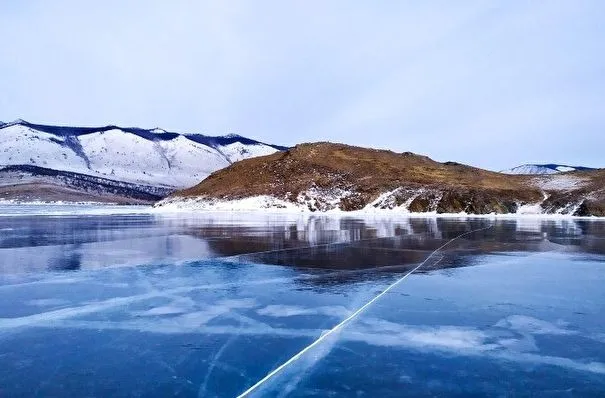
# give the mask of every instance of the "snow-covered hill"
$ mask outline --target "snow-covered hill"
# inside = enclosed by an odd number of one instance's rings
[[[554,164],[526,164],[512,168],[500,172],[507,174],[536,175],[557,174],[557,173],[574,171],[583,170],[595,170],[592,168],[577,166],[573,166]]]
[[[211,173],[241,159],[270,154],[286,148],[267,144],[236,135],[212,137],[199,134],[180,134],[158,129],[122,128],[115,126],[108,126],[95,128],[64,127],[32,124],[22,120],[0,125],[0,167],[16,165],[29,165],[50,169],[78,173],[131,183],[172,188],[183,188],[197,184]]]

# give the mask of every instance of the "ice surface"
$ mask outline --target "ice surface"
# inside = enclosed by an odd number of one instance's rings
[[[289,214],[105,214],[81,216],[28,216],[26,211],[22,216],[0,217],[0,386],[6,395],[80,396],[85,395],[144,396],[237,396],[381,292],[445,242],[462,233],[494,224],[492,229],[466,236],[441,251],[439,257],[383,296],[338,333],[330,336],[264,385],[257,396],[362,395],[372,396],[427,395],[521,395],[531,391],[573,390],[580,395],[596,395],[605,390],[605,340],[603,336],[605,313],[605,222],[579,220],[353,217],[304,216]]]

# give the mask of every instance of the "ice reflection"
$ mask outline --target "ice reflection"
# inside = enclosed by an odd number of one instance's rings
[[[536,218],[500,219],[386,218],[339,218],[285,215],[263,216],[203,216],[116,215],[112,216],[56,217],[31,216],[0,218],[0,274],[37,273],[44,271],[91,269],[116,266],[133,266],[162,263],[181,263],[213,258],[239,256],[238,260],[305,267],[350,269],[415,263],[438,245],[467,230],[493,224],[495,228],[480,239],[465,240],[470,243],[458,245],[457,249],[476,253],[554,250],[558,244],[560,250],[591,254],[605,254],[605,232],[604,223],[585,220],[541,220]]]

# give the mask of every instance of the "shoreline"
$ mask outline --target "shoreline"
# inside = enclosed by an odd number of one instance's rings
[[[321,217],[336,218],[396,218],[403,219],[408,218],[489,219],[532,219],[605,221],[605,217],[591,216],[575,216],[567,214],[527,213],[486,214],[460,213],[448,213],[426,212],[422,213],[402,211],[397,209],[366,209],[351,211],[336,209],[325,211],[313,211],[302,208],[279,208],[275,207],[263,208],[213,208],[179,207],[171,205],[158,207],[151,205],[133,205],[93,202],[44,202],[38,201],[26,202],[0,201],[0,207],[15,209],[19,208],[56,209],[62,210],[52,212],[2,213],[0,208],[0,217],[36,215],[110,215],[147,214],[160,216],[183,215],[207,215],[216,214],[222,217],[226,215],[277,216]]]

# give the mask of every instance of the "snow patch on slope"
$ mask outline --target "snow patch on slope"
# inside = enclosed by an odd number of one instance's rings
[[[294,202],[290,201],[285,198],[278,198],[268,195],[262,195],[237,199],[221,199],[204,197],[190,198],[173,197],[165,199],[158,203],[156,207],[169,211],[190,210],[240,211],[250,211],[268,209],[277,210],[323,212],[337,210],[342,199],[348,197],[351,193],[348,191],[340,189],[321,189],[314,187],[298,194]]]
[[[421,189],[410,191],[400,187],[390,191],[383,193],[365,207],[366,210],[379,209],[383,209],[396,210],[405,213],[409,213],[409,207],[414,200],[426,190]],[[409,193],[409,198],[402,203],[398,203],[397,196],[402,193]]]
[[[79,137],[81,143],[93,169],[100,174],[116,179],[132,182],[140,182],[146,180],[155,184],[162,184],[162,180],[165,179],[165,171],[168,167],[167,161],[159,154],[153,141],[149,141],[137,136],[115,129],[110,131],[89,134]],[[142,177],[148,174],[147,178]]]
[[[589,182],[589,180],[579,177],[572,175],[554,175],[546,178],[542,177],[538,177],[534,179],[535,184],[541,189],[546,191],[551,190],[568,191],[580,188],[585,184]]]
[[[76,154],[69,146],[64,137],[60,137],[47,133],[36,131],[28,127],[22,126],[18,124],[9,124],[8,126],[4,126],[0,132],[0,165],[4,166],[9,165],[20,165],[24,164],[55,169],[64,169],[65,165],[69,165],[69,170],[76,172],[87,172],[88,168],[85,160]]]
[[[283,210],[294,211],[304,210],[305,208],[297,204],[266,195],[257,196],[239,199],[227,200],[201,197],[197,198],[170,198],[162,201],[155,205],[155,208],[163,211],[172,212],[197,210],[218,211],[253,211],[270,209],[273,210]]]
[[[541,203],[535,203],[531,204],[522,204],[518,206],[516,214],[525,215],[533,215],[542,214],[543,210],[541,206]]]
[[[329,189],[314,187],[311,188],[298,194],[296,200],[296,205],[310,210],[311,211],[326,211],[338,209],[340,204],[343,199],[351,195],[352,192],[338,188]]]
[[[273,147],[263,144],[246,145],[240,142],[236,142],[225,145],[217,146],[217,149],[232,163],[248,158],[269,155],[274,153],[277,151]]]
[[[202,144],[197,143],[183,136],[179,136],[172,140],[158,142],[163,155],[168,162],[169,170],[166,170],[166,180],[173,178],[173,184],[177,186],[192,186],[200,182],[213,172],[228,166],[229,162],[214,149]],[[178,173],[170,172],[178,169]]]
[[[109,131],[84,135],[79,138],[93,169],[102,174],[119,180],[139,183],[145,182],[157,185],[178,186],[192,186],[199,182],[215,171],[229,165],[228,161],[213,149],[205,145],[194,142],[183,136],[178,136],[172,140],[162,141],[151,141],[130,133],[125,133],[120,130],[109,130]]]

